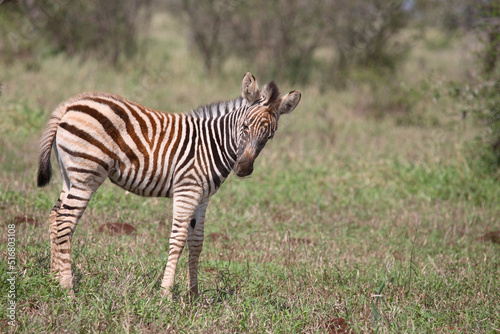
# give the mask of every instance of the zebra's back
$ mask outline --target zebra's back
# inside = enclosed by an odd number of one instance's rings
[[[143,107],[120,97],[103,93],[86,93],[64,105],[66,111],[60,120],[56,136],[56,148],[68,175],[78,180],[83,181],[109,176],[112,182],[127,190],[143,196],[171,196],[173,178],[178,160],[184,157],[179,147],[185,141],[187,120],[185,115],[164,113]]]

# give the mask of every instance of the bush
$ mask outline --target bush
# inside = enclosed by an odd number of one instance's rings
[[[483,74],[487,77],[494,76],[498,58],[500,58],[500,3],[496,2],[489,2],[479,7],[478,27],[479,34],[482,38],[483,48],[482,56],[483,70]]]
[[[16,59],[23,59],[30,56],[33,53],[34,39],[36,32],[35,27],[26,18],[21,6],[16,2],[10,1],[8,2],[2,2],[0,6],[0,33],[2,37],[0,40],[0,58],[6,62],[10,62]]]
[[[465,85],[455,84],[450,91],[452,96],[457,99],[462,107],[460,111],[464,118],[469,113],[485,122],[487,126],[486,139],[497,159],[497,165],[500,165],[500,96],[498,92],[500,91],[500,79],[495,80],[486,80],[472,86],[468,84]]]
[[[71,55],[80,55],[84,57],[95,55],[102,59],[116,66],[121,56],[127,58],[134,55],[138,48],[138,33],[141,28],[145,28],[149,22],[151,0],[134,0],[123,2],[115,0],[93,0],[78,2],[63,0],[44,2],[32,0],[26,0],[3,5],[2,20],[6,22],[10,31],[8,37],[8,44],[2,48],[12,55],[16,55],[20,52],[27,52],[32,53],[41,44],[48,44],[58,51],[63,51]]]
[[[202,57],[207,71],[212,72],[220,67],[228,57],[235,56],[252,64],[257,68],[257,72],[278,80],[286,79],[291,82],[308,82],[314,77],[320,77],[323,82],[336,82],[344,78],[351,65],[394,67],[403,47],[395,41],[395,37],[405,23],[406,12],[402,8],[403,0],[374,0],[367,2],[363,0],[347,1],[320,0],[311,2],[306,0],[258,0],[250,2],[225,0],[209,0],[202,3],[187,0],[182,2],[171,2],[171,10],[187,21],[192,45]],[[326,50],[333,56],[323,61],[328,64],[319,64],[315,53]],[[314,72],[315,67],[321,70]]]

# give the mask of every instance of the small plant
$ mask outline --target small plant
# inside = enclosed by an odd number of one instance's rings
[[[227,268],[219,271],[218,276],[216,281],[216,285],[215,289],[206,291],[212,303],[222,302],[226,300],[231,298],[236,292],[239,288],[240,284],[240,279],[236,274],[232,273]]]

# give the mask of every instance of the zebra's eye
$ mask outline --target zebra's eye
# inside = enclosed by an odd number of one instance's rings
[[[243,125],[243,130],[246,131],[250,128],[248,126],[245,122]]]

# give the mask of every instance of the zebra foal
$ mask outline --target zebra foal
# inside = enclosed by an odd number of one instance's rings
[[[198,295],[197,268],[203,243],[205,213],[210,197],[216,192],[232,170],[240,177],[252,174],[254,161],[267,142],[275,133],[280,115],[290,113],[299,103],[301,96],[300,91],[293,91],[282,97],[278,88],[273,81],[260,90],[254,77],[249,72],[243,78],[241,97],[228,101],[202,106],[187,113],[177,114],[159,112],[134,103],[123,98],[103,93],[85,93],[60,104],[52,114],[42,137],[38,176],[38,187],[47,185],[51,177],[50,151],[54,150],[63,180],[62,191],[50,214],[51,269],[63,287],[72,289],[73,285],[71,262],[71,239],[77,224],[95,191],[108,177],[112,182],[129,191],[142,196],[173,197],[173,218],[167,264],[162,282],[162,295],[171,297],[177,263],[187,240],[189,251],[189,292],[195,299]]]

